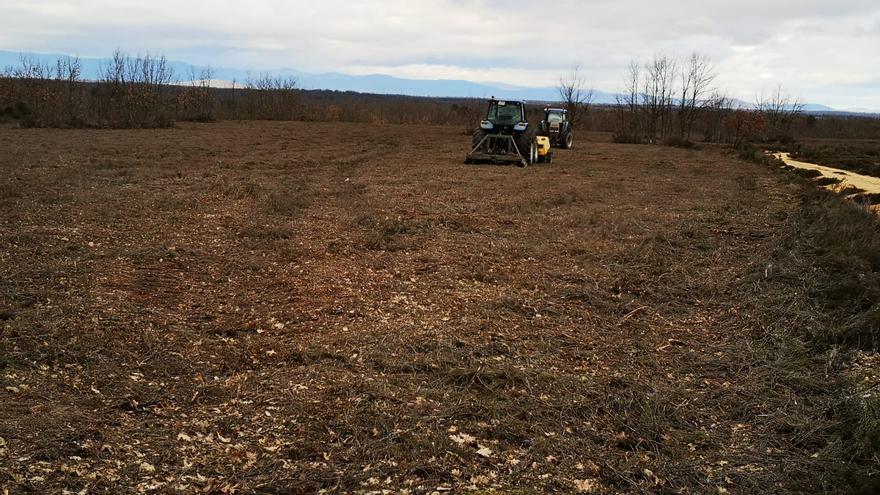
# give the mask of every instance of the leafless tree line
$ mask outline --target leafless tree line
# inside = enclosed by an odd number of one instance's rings
[[[113,54],[109,62],[102,68],[99,80],[100,84],[91,92],[93,116],[101,124],[117,123],[120,127],[161,127],[170,125],[174,120],[173,110],[169,104],[171,84],[176,83],[175,75],[164,56],[129,56],[117,50]]]
[[[81,61],[75,57],[63,57],[54,64],[42,63],[31,57],[21,57],[19,66],[0,71],[0,116],[11,116],[27,126],[52,127],[167,127],[177,120],[200,121],[214,121],[221,117],[253,119],[293,119],[301,117],[296,79],[277,77],[267,74],[247,79],[242,87],[237,87],[234,80],[230,89],[214,87],[214,71],[209,68],[191,68],[182,82],[164,56],[132,56],[116,51],[102,67],[96,80],[87,81],[83,77]]]
[[[41,63],[29,57],[22,57],[19,66],[0,70],[0,119],[12,118],[24,126],[49,127],[106,127],[129,128],[165,127],[177,121],[208,122],[218,120],[295,120],[341,122],[385,123],[474,125],[485,110],[485,101],[469,99],[439,99],[398,96],[368,95],[349,92],[300,90],[297,79],[265,73],[250,75],[243,81],[217,81],[213,69],[191,67],[187,73],[177,74],[164,56],[129,56],[117,50],[100,69],[96,80],[84,80],[81,60],[74,57],[60,59],[54,64]]]
[[[301,101],[296,78],[275,76],[270,73],[262,73],[254,77],[249,74],[244,83],[242,95],[236,95],[233,85],[233,100],[237,97],[243,104],[235,107],[239,114],[235,118],[244,119],[291,120],[301,117]]]
[[[803,111],[803,104],[787,95],[780,88],[768,96],[760,95],[754,105],[745,104],[726,95],[713,85],[717,76],[714,65],[708,57],[694,53],[687,57],[680,58],[659,54],[644,64],[634,61],[629,64],[625,77],[624,90],[617,98],[618,120],[616,134],[617,140],[632,142],[652,142],[687,143],[693,141],[695,133],[702,131],[703,140],[719,142],[726,141],[737,146],[750,139],[779,139],[789,135],[793,121]]]
[[[0,75],[0,113],[16,118],[26,126],[56,127],[159,127],[171,125],[178,114],[174,104],[178,83],[168,61],[162,56],[129,56],[117,51],[100,70],[96,81],[84,81],[81,61],[75,57],[62,57],[53,64],[42,63],[30,57],[22,56],[18,67],[6,68]]]
[[[177,74],[164,56],[131,56],[117,51],[100,70],[97,80],[84,80],[81,62],[75,57],[59,59],[56,64],[43,64],[24,56],[18,67],[0,70],[0,119],[11,118],[26,126],[49,127],[103,127],[138,128],[171,126],[175,121],[256,120],[293,120],[339,122],[429,124],[451,124],[468,128],[478,122],[486,107],[483,100],[452,98],[425,98],[387,95],[370,95],[351,92],[300,90],[297,79],[265,73],[250,75],[243,81],[217,81],[213,69],[191,67],[188,73]]]
[[[77,85],[80,80],[82,68],[79,60],[71,57],[60,58],[53,64],[43,63],[30,57],[22,56],[19,67],[7,68],[4,72],[5,77],[0,85],[0,101],[7,102],[8,112],[17,112],[28,118],[34,114],[52,116],[52,120],[48,124],[57,126],[60,122],[75,120],[79,114],[81,102],[81,93]]]

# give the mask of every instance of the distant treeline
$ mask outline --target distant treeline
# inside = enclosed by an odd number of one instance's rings
[[[687,145],[694,140],[728,143],[736,147],[752,142],[773,143],[787,143],[797,138],[812,137],[845,138],[880,138],[880,119],[854,116],[820,116],[804,114],[804,104],[785,93],[781,87],[769,93],[762,93],[750,104],[729,97],[713,85],[716,76],[713,65],[707,57],[695,53],[685,58],[657,55],[646,63],[631,62],[626,75],[626,86],[615,107],[616,121],[614,127],[615,139],[620,142],[645,142]]]
[[[217,87],[210,69],[191,70],[188,74],[175,74],[165,56],[129,56],[117,51],[102,69],[98,81],[84,81],[80,59],[66,56],[49,65],[23,56],[18,67],[5,68],[0,75],[0,119],[12,119],[27,127],[155,128],[172,126],[179,121],[210,122],[220,120],[289,120],[376,123],[458,125],[466,130],[477,125],[487,106],[480,99],[417,97],[299,89],[296,80],[264,73],[241,81],[224,81],[224,87]],[[682,60],[659,56],[647,64],[630,64],[628,85],[616,105],[592,106],[588,98],[566,102],[578,120],[576,129],[613,132],[617,141],[680,144],[696,140],[740,144],[751,141],[789,140],[795,137],[876,138],[880,135],[880,118],[803,115],[802,106],[779,90],[755,103],[754,109],[742,109],[738,102],[712,89],[712,65],[703,57],[694,55]],[[541,105],[529,105],[531,120],[539,120]]]
[[[330,91],[307,91],[298,89],[296,79],[277,77],[266,73],[241,81],[224,82],[228,87],[216,87],[211,69],[192,70],[189,74],[174,74],[165,57],[131,56],[116,52],[101,72],[99,81],[82,80],[81,62],[76,57],[62,58],[51,64],[41,63],[24,56],[19,66],[4,69],[0,75],[0,116],[17,120],[24,127],[154,128],[172,126],[176,121],[263,120],[339,121],[373,123],[465,124],[477,120],[484,103],[478,100],[426,98]]]

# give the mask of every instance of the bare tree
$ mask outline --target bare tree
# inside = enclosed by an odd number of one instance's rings
[[[121,91],[121,86],[126,83],[126,60],[127,56],[117,49],[112,55],[108,63],[101,68],[101,81],[110,85],[117,91]]]
[[[19,97],[15,98],[24,122],[26,126],[70,126],[75,120],[76,84],[79,80],[80,66],[78,59],[68,58],[60,58],[53,63],[43,62],[36,58],[24,55],[20,56],[20,65],[10,73],[16,80],[15,86],[19,87]]]
[[[673,108],[675,93],[675,77],[677,64],[675,60],[666,55],[655,55],[653,60],[645,65],[645,76],[642,81],[643,85],[642,98],[647,114],[647,132],[649,140],[653,142],[658,138],[666,138],[669,133],[673,116]]]
[[[256,79],[252,79],[249,73],[245,85],[245,94],[249,100],[248,105],[251,118],[278,120],[294,119],[296,115],[299,102],[297,87],[298,82],[296,78],[275,76],[267,72],[259,75]]]
[[[55,71],[55,76],[56,84],[63,86],[64,97],[65,119],[68,125],[78,125],[82,118],[80,113],[81,95],[81,89],[80,80],[82,69],[80,58],[67,56],[56,60]]]
[[[23,110],[29,114],[28,125],[35,125],[36,121],[43,112],[47,98],[45,81],[51,78],[51,67],[38,61],[34,58],[29,56],[20,55],[20,65],[14,70],[13,74],[22,88],[22,94],[24,95]]]
[[[765,139],[786,139],[790,131],[791,125],[796,117],[803,112],[804,106],[798,99],[792,97],[783,91],[783,88],[779,85],[774,92],[767,96],[762,92],[756,99],[755,107],[763,116],[766,122],[766,130]]]
[[[625,88],[624,92],[616,96],[619,114],[618,131],[618,139],[629,142],[636,142],[640,140],[639,122],[641,105],[640,99],[641,79],[641,64],[636,60],[632,60],[629,65],[625,81]]]
[[[178,98],[179,111],[183,113],[183,119],[202,122],[210,122],[216,120],[215,101],[212,85],[214,77],[214,71],[209,67],[198,68],[192,65],[189,70],[189,77],[188,87],[182,90]]]
[[[230,85],[231,94],[230,111],[231,109],[232,117],[236,120],[240,120],[240,115],[238,109],[238,104],[236,90],[237,92],[237,79],[233,78],[231,81],[231,87]]]
[[[581,123],[584,119],[588,117],[594,96],[594,90],[587,87],[586,79],[580,70],[580,66],[576,66],[573,70],[561,77],[559,85],[557,89],[562,102],[568,113],[568,119],[575,124]]]
[[[705,119],[704,138],[706,141],[721,142],[725,140],[724,132],[725,128],[724,125],[725,121],[734,109],[734,100],[728,97],[716,89],[708,97],[704,108],[708,118]]]
[[[763,113],[755,111],[742,109],[734,109],[724,119],[724,126],[728,134],[730,143],[737,149],[746,143],[753,140],[762,134],[766,128],[766,121]]]
[[[680,127],[680,138],[690,140],[694,124],[699,115],[700,111],[706,104],[706,97],[710,91],[710,87],[716,77],[712,63],[706,56],[694,53],[682,63],[679,75],[680,79],[680,94],[678,115]]]
[[[173,71],[164,56],[153,56],[149,54],[142,56],[129,56],[116,49],[108,63],[102,67],[100,79],[103,84],[101,89],[109,93],[108,97],[103,99],[100,111],[104,119],[126,127],[145,127],[166,126],[171,124],[174,98],[168,87],[174,79]]]

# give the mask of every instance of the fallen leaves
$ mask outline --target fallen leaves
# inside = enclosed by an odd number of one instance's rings
[[[475,452],[479,455],[485,458],[491,458],[492,454],[493,453],[491,449],[487,447],[482,445],[478,445],[478,450]]]
[[[578,493],[596,493],[599,485],[597,481],[593,479],[583,479],[581,480],[573,480],[573,482],[575,489]]]
[[[643,474],[646,479],[651,482],[656,486],[660,486],[664,484],[663,480],[658,477],[652,470],[645,468],[643,470]]]
[[[461,433],[454,435],[449,435],[449,438],[454,442],[459,445],[465,445],[470,444],[476,442],[476,438],[472,436],[465,433]]]
[[[476,444],[476,454],[485,458],[491,458],[493,453],[492,449],[481,443],[479,443],[477,438],[464,432],[449,435],[450,440],[451,440],[460,446],[466,446]],[[458,431],[457,427],[453,427],[448,430],[451,431],[456,432]]]

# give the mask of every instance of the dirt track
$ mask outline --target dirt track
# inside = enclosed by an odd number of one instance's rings
[[[469,138],[458,129],[291,123],[221,123],[158,131],[61,131],[0,129],[0,379],[0,485],[13,493],[59,493],[61,488],[92,493],[280,493],[461,490],[498,488],[509,493],[558,492],[768,493],[791,490],[811,468],[816,447],[780,425],[778,411],[797,397],[782,384],[754,374],[750,341],[780,322],[767,318],[759,283],[781,236],[790,231],[798,191],[769,170],[710,151],[580,141],[551,165],[521,169],[461,164]]]

